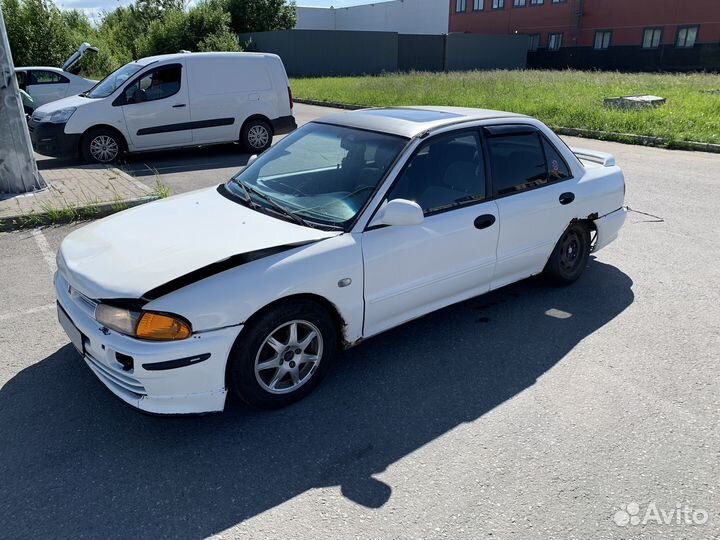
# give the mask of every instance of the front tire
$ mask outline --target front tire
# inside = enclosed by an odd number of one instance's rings
[[[249,120],[243,127],[241,134],[241,142],[245,149],[250,152],[256,154],[262,153],[271,146],[273,134],[271,126],[266,121],[259,119]]]
[[[587,266],[591,249],[590,231],[584,223],[578,222],[572,222],[564,232],[555,247],[542,274],[552,283],[558,285],[568,285],[576,281],[582,274]]]
[[[125,146],[123,139],[114,131],[109,129],[99,128],[91,131],[84,136],[81,148],[82,158],[89,163],[100,163],[105,164],[115,162],[120,156],[124,152]]]
[[[243,329],[231,352],[228,362],[228,381],[233,391],[242,401],[256,408],[271,409],[283,407],[302,399],[317,386],[326,373],[337,348],[337,330],[333,321],[326,309],[314,302],[303,300],[279,305],[262,314]]]

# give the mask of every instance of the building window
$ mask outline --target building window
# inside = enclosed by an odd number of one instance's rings
[[[565,3],[568,1],[566,0],[552,0],[552,4],[558,4]]]
[[[455,9],[456,13],[462,13],[466,11],[466,0],[456,0],[456,4]]]
[[[526,0],[513,0],[513,7],[525,7],[526,5]]]
[[[492,0],[492,9],[504,9],[505,5],[505,0]]]
[[[612,33],[611,31],[596,31],[595,35],[594,48],[597,49],[608,49],[610,45]]]
[[[694,26],[688,27],[679,28],[677,33],[676,46],[679,48],[691,48],[695,46],[699,29],[699,26]]]
[[[480,11],[484,10],[484,0],[474,0],[473,3],[473,11]]]
[[[550,33],[548,41],[548,49],[552,51],[557,51],[562,47],[563,35],[562,33]]]
[[[654,49],[659,47],[660,45],[662,33],[662,28],[648,28],[644,30],[643,38],[642,47],[646,49]]]
[[[544,2],[544,0],[530,0],[530,5],[542,5]]]
[[[528,36],[529,40],[529,51],[533,52],[538,50],[538,49],[540,45],[540,35],[541,34],[537,33],[535,34],[531,34]]]

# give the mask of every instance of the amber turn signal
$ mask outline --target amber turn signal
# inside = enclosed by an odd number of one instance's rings
[[[141,339],[156,340],[181,340],[190,337],[192,331],[188,323],[183,320],[171,316],[148,312],[144,312],[139,320],[136,331],[136,337]]]

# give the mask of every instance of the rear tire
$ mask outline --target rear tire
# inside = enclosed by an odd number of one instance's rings
[[[83,137],[81,148],[82,158],[89,163],[101,163],[105,164],[115,162],[122,154],[125,150],[125,143],[121,136],[116,132],[110,129],[102,128],[98,128],[90,131]]]
[[[543,271],[543,276],[550,282],[557,285],[568,285],[576,281],[582,274],[587,266],[591,249],[591,243],[590,232],[587,226],[581,222],[572,222],[565,231],[557,243]]]
[[[227,379],[232,391],[243,401],[252,407],[270,409],[284,407],[305,397],[318,385],[326,373],[337,350],[337,329],[332,318],[325,308],[312,301],[299,300],[278,305],[261,314],[244,328],[232,349],[228,360]]]
[[[254,154],[259,154],[271,147],[273,134],[272,127],[266,121],[259,119],[254,119],[245,123],[241,131],[241,142],[246,150]]]

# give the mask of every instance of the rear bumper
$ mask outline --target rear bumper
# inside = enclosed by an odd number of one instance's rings
[[[65,128],[66,124],[61,124],[46,122],[37,122],[31,119],[28,124],[33,150],[38,153],[43,155],[60,158],[67,157],[76,157],[78,153],[81,134],[65,134]]]
[[[289,133],[297,129],[297,125],[294,117],[291,115],[278,118],[271,121],[274,135],[280,135]]]
[[[617,210],[598,219],[594,220],[597,230],[597,240],[593,251],[598,251],[613,242],[618,236],[620,230],[625,222],[627,215],[627,211],[624,207]]]
[[[151,342],[134,339],[102,327],[91,315],[93,308],[78,300],[63,277],[56,273],[55,285],[58,302],[73,324],[82,335],[82,356],[85,363],[105,386],[116,396],[132,407],[154,414],[193,414],[223,411],[226,396],[225,379],[225,370],[228,354],[241,328],[234,327],[192,335],[191,339],[175,342]],[[128,358],[132,359],[132,369],[127,369]]]

